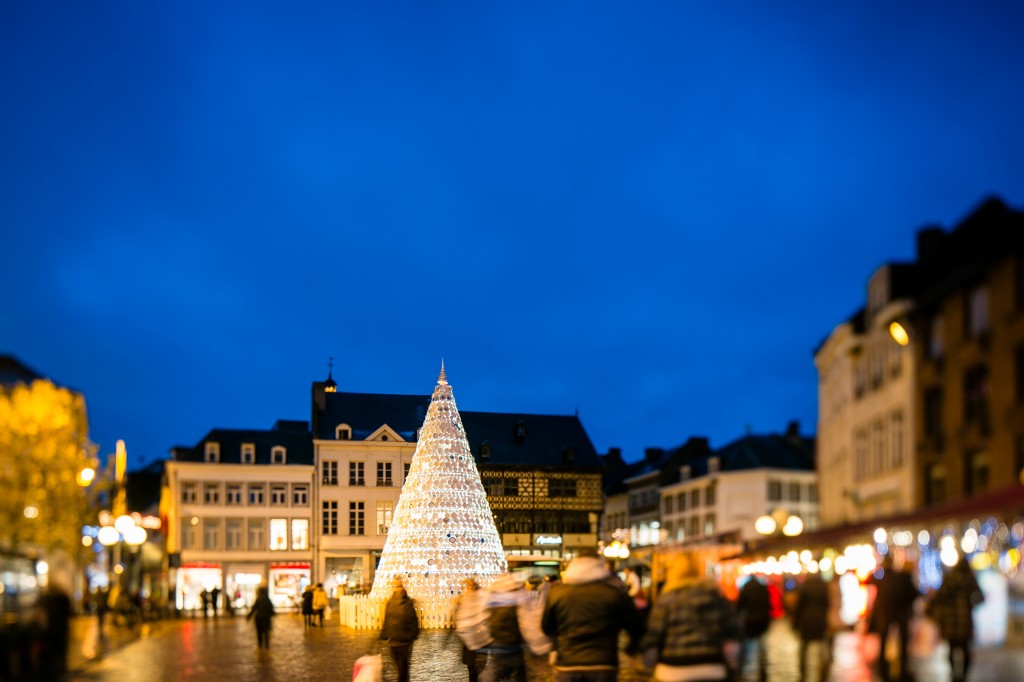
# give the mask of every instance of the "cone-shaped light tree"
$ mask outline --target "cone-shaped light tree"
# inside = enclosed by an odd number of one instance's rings
[[[392,520],[371,591],[371,597],[382,598],[390,595],[394,578],[401,577],[410,596],[416,599],[449,598],[460,593],[464,579],[474,577],[484,585],[507,568],[504,553],[492,515],[442,363],[441,371],[422,427],[410,467]]]

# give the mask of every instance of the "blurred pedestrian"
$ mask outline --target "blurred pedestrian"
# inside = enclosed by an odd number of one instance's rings
[[[212,598],[212,594],[209,588],[204,588],[201,594],[201,602],[203,614],[204,619],[208,617]]]
[[[750,575],[739,592],[736,605],[741,631],[739,650],[738,670],[742,673],[749,664],[752,658],[756,657],[758,679],[765,680],[767,675],[767,653],[763,639],[771,620],[771,595],[768,587],[758,576]]]
[[[619,667],[618,642],[620,632],[625,631],[630,637],[628,652],[637,652],[644,625],[634,604],[627,593],[620,579],[609,571],[604,562],[595,551],[580,554],[569,563],[560,583],[551,588],[542,616],[541,624],[543,632],[555,643],[554,664],[556,682],[613,682],[617,680]]]
[[[269,597],[269,588],[261,585],[257,590],[256,598],[247,616],[247,620],[254,619],[257,636],[258,648],[269,648],[272,623],[272,619],[275,614],[275,610],[272,602]]]
[[[210,597],[211,606],[214,617],[218,617],[219,605],[220,607],[221,590],[219,586],[216,586],[211,590]]]
[[[316,618],[318,618],[320,628],[324,627],[324,619],[325,611],[329,604],[327,595],[323,587],[322,583],[317,583],[313,590],[312,603],[313,612]]]
[[[414,601],[408,595],[400,578],[395,578],[393,585],[393,592],[386,605],[380,639],[386,641],[390,649],[391,655],[398,671],[398,682],[410,682],[411,647],[419,634],[420,629]]]
[[[69,626],[72,608],[71,600],[66,591],[52,584],[40,595],[39,604],[42,614],[42,621],[39,633],[39,649],[38,653],[39,669],[33,679],[47,681],[64,680],[67,670],[67,661],[69,638]]]
[[[800,638],[799,658],[800,680],[808,682],[807,664],[808,654],[812,648],[818,647],[820,652],[818,658],[818,679],[822,682],[826,679],[831,655],[831,640],[829,630],[829,618],[831,610],[831,602],[829,588],[819,573],[809,573],[799,590],[793,614],[793,624]]]
[[[926,611],[927,616],[937,624],[941,638],[948,642],[951,673],[953,682],[966,680],[971,662],[971,645],[974,637],[973,616],[973,609],[985,599],[969,564],[961,556],[952,568],[945,573],[941,585],[929,602]],[[960,660],[958,667],[957,662],[958,656]]]
[[[487,608],[485,592],[481,590],[478,582],[471,577],[463,582],[463,591],[458,600],[456,608],[456,630],[463,642],[462,655],[462,663],[466,665],[470,682],[476,682],[486,666],[487,654],[480,649],[491,643],[492,639],[488,625],[489,614]]]
[[[510,678],[518,682],[526,682],[526,665],[523,652],[524,639],[519,624],[518,609],[521,602],[526,595],[522,581],[513,574],[509,573],[497,578],[486,590],[486,603],[488,611],[488,628],[491,639],[490,643],[481,648],[481,652],[486,654],[486,665],[480,676],[481,682],[497,682]]]
[[[653,679],[662,682],[727,680],[732,674],[726,659],[726,646],[737,639],[740,633],[739,625],[733,605],[722,594],[715,583],[705,578],[701,573],[698,559],[690,554],[680,554],[667,568],[664,590],[653,604],[642,646],[648,653],[645,657],[649,667],[653,667]]]
[[[301,612],[303,616],[305,626],[310,628],[313,624],[313,585],[307,585],[301,596]]]
[[[898,652],[899,673],[902,680],[912,680],[908,664],[909,623],[913,612],[913,607],[919,593],[909,572],[897,569],[894,564],[891,555],[886,555],[881,562],[880,571],[867,580],[868,584],[876,586],[876,592],[869,622],[869,632],[877,633],[879,640],[878,668],[883,681],[892,680],[892,671],[885,655],[887,641],[892,629],[896,628]]]

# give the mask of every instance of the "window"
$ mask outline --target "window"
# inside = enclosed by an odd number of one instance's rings
[[[696,509],[700,507],[700,502],[701,492],[699,488],[694,488],[690,493],[690,505],[691,509]]]
[[[965,336],[972,338],[980,336],[988,332],[989,328],[989,318],[988,289],[983,285],[979,285],[970,291],[965,299],[966,308],[965,313]]]
[[[207,504],[215,505],[220,503],[220,484],[206,484],[204,487],[204,503]]]
[[[815,483],[811,483],[808,487],[808,501],[815,503],[819,502],[819,496],[818,487]]]
[[[219,443],[215,442],[208,442],[205,444],[204,461],[208,463],[218,463],[220,460],[220,450]]]
[[[405,462],[403,465],[403,482],[408,479],[409,474],[411,465],[411,462]]]
[[[309,525],[309,519],[291,519],[291,549],[296,550],[303,550],[308,549]]]
[[[677,507],[679,512],[684,512],[687,508],[687,497],[685,492],[678,494],[677,499]]]
[[[481,461],[489,461],[491,457],[491,445],[485,441],[480,447],[479,454]]]
[[[264,519],[249,519],[248,524],[248,545],[249,551],[264,551],[266,547],[264,531]]]
[[[705,506],[714,506],[716,503],[716,482],[711,482],[705,489]]]
[[[286,449],[282,446],[274,446],[271,451],[271,464],[286,464]]]
[[[988,367],[983,364],[976,364],[969,368],[964,374],[964,421],[968,426],[975,425],[987,430],[989,413],[989,374]]]
[[[246,464],[251,464],[255,462],[255,444],[251,443],[243,443],[241,446],[241,463]]]
[[[930,465],[926,471],[927,476],[926,481],[926,504],[933,505],[942,502],[946,500],[946,473],[944,465]]]
[[[391,523],[393,511],[393,504],[389,501],[378,501],[376,505],[376,513],[377,535],[385,535],[388,533]]]
[[[364,462],[349,462],[349,486],[365,486],[364,469]]]
[[[392,466],[391,462],[377,462],[377,487],[392,487]]]
[[[335,461],[324,461],[321,463],[322,475],[322,485],[338,485],[338,463]]]
[[[782,501],[782,483],[778,480],[770,480],[767,483],[767,499],[770,501]]]
[[[869,454],[869,434],[868,429],[863,427],[856,429],[854,436],[854,454],[855,478],[859,480],[867,477],[870,469]]]
[[[715,531],[715,523],[716,519],[714,514],[709,514],[705,517],[704,526],[704,536],[710,536],[714,535]]]
[[[263,484],[250,484],[248,489],[249,495],[249,505],[264,505],[264,493],[265,489]]]
[[[228,484],[226,491],[226,503],[229,505],[242,505],[242,486],[239,484]]]
[[[885,424],[883,419],[877,419],[873,422],[872,429],[872,461],[869,474],[876,475],[884,471],[884,467],[886,459],[887,444],[885,430]]]
[[[287,519],[279,518],[272,518],[269,523],[270,533],[270,550],[288,550],[288,523]]]
[[[664,500],[664,514],[673,514],[673,502],[674,498],[670,496],[666,496]]]
[[[351,440],[352,432],[351,428],[348,425],[342,424],[336,427],[336,439],[346,441]]]
[[[338,535],[338,501],[324,501],[322,504],[322,531],[324,535]]]
[[[215,550],[219,549],[219,542],[220,518],[208,518],[203,520],[203,550]]]
[[[932,386],[925,390],[923,398],[924,421],[923,428],[925,436],[930,440],[933,449],[940,449],[942,436],[943,389],[938,386]]]
[[[990,477],[990,459],[988,453],[984,451],[972,451],[967,453],[965,465],[966,474],[964,485],[964,490],[965,494],[969,495],[985,491],[989,487]]]
[[[194,549],[195,547],[196,534],[195,527],[191,522],[191,518],[186,517],[181,520],[181,550],[187,550]]]
[[[892,439],[891,456],[892,460],[891,464],[892,468],[898,469],[903,466],[905,443],[904,418],[902,411],[897,410],[892,413],[891,418],[891,435]]]
[[[301,485],[293,484],[292,489],[292,502],[293,506],[306,506],[308,503],[308,486],[304,484]]]
[[[715,473],[719,472],[720,468],[720,460],[718,456],[708,457],[708,473]]]
[[[186,483],[182,485],[182,504],[197,503],[198,493],[198,486],[193,483]]]
[[[230,518],[226,520],[225,550],[234,551],[242,550],[242,528],[243,520],[238,518]]]
[[[283,484],[273,484],[270,489],[270,505],[279,506],[287,505],[287,485]]]
[[[551,478],[548,482],[548,498],[572,498],[577,496],[577,482],[575,479],[563,478]]]
[[[928,340],[928,355],[930,359],[937,360],[943,357],[944,353],[944,336],[943,332],[944,322],[944,318],[940,315],[936,315],[931,321]]]
[[[518,478],[483,477],[482,481],[485,491],[488,496],[494,496],[498,497],[503,496],[511,497],[518,496]]]
[[[364,535],[364,518],[365,504],[361,501],[349,501],[349,535],[358,536]]]
[[[796,502],[799,502],[801,498],[801,486],[799,482],[790,482],[787,487],[788,487],[788,500]]]

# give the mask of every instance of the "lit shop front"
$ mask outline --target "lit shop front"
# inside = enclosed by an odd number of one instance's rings
[[[207,590],[211,591],[215,588],[221,588],[223,584],[222,565],[218,562],[184,562],[176,570],[175,597],[175,605],[177,609],[187,611],[203,609],[202,593]]]
[[[310,584],[311,579],[310,562],[281,562],[270,564],[268,581],[270,597],[276,608],[288,608],[301,606],[301,595],[306,586]]]

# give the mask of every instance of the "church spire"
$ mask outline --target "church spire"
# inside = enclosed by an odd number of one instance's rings
[[[329,357],[329,372],[328,377],[324,385],[324,391],[327,393],[335,393],[337,390],[337,385],[332,376],[333,361],[333,357]]]

